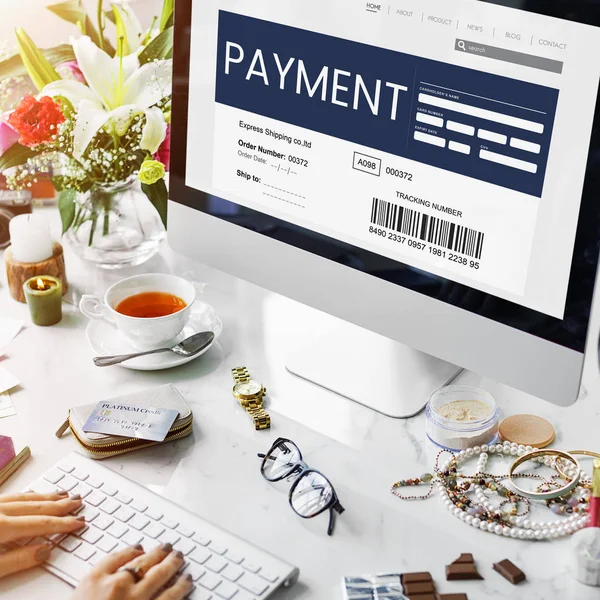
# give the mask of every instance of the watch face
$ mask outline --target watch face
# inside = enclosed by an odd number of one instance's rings
[[[253,396],[259,394],[262,390],[262,385],[254,380],[247,381],[249,382],[240,383],[235,386],[235,392],[241,395],[246,396]]]

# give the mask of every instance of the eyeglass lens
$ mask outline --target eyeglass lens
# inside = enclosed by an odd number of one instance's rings
[[[282,441],[267,455],[264,461],[262,469],[263,475],[267,480],[274,481],[284,478],[293,471],[294,467],[301,461],[300,451],[295,445],[288,442]]]
[[[327,479],[319,473],[313,472],[308,472],[301,476],[293,491],[291,501],[293,509],[300,515],[304,517],[311,517],[321,512],[331,503],[333,495],[333,490]]]

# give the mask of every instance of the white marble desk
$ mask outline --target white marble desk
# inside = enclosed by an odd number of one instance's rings
[[[26,326],[8,348],[0,363],[21,379],[23,385],[12,394],[18,415],[0,420],[0,433],[12,435],[18,447],[30,444],[34,457],[0,491],[7,492],[21,489],[78,444],[70,436],[59,440],[53,435],[72,406],[169,382],[176,384],[193,408],[196,420],[193,438],[105,461],[106,465],[300,566],[300,583],[293,589],[279,594],[278,598],[329,600],[340,598],[340,576],[376,572],[431,571],[442,593],[466,591],[470,600],[599,600],[600,590],[579,585],[566,573],[568,541],[528,542],[502,538],[472,529],[448,514],[437,497],[424,502],[404,502],[389,494],[391,482],[430,471],[436,450],[425,439],[423,414],[408,421],[394,421],[295,378],[283,368],[289,352],[337,324],[332,318],[211,269],[173,255],[168,249],[143,269],[176,272],[205,284],[201,298],[215,307],[225,324],[219,345],[197,361],[171,371],[142,373],[117,367],[96,369],[84,335],[86,320],[67,304],[62,324],[47,329],[30,326],[26,307],[10,300],[2,267],[0,271],[0,315],[24,319]],[[338,518],[334,537],[326,536],[327,516],[305,521],[294,515],[287,502],[287,483],[269,484],[261,478],[256,452],[266,450],[277,435],[294,439],[303,451],[305,460],[329,475],[347,511]],[[526,411],[546,417],[558,427],[557,447],[599,448],[600,387],[595,356],[587,363],[582,397],[573,408],[561,409],[471,374],[464,374],[460,380],[480,383],[495,395],[505,415]],[[274,425],[269,432],[254,432],[246,415],[232,397],[230,368],[244,364],[269,388],[269,407]],[[70,597],[70,587],[41,569],[0,582],[0,597],[35,600]],[[444,581],[444,567],[462,552],[473,552],[485,581],[453,583]],[[80,292],[101,293],[118,275],[86,271],[74,257],[67,256],[69,275]],[[529,581],[516,588],[492,571],[492,563],[508,557],[525,570]]]

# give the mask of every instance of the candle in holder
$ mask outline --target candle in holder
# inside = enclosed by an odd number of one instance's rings
[[[12,255],[15,260],[22,263],[38,263],[50,258],[53,254],[53,246],[48,222],[43,216],[36,214],[24,214],[15,217],[9,221],[9,227]]]
[[[27,280],[23,285],[23,289],[26,300],[29,307],[32,320],[35,325],[44,326],[48,326],[56,324],[62,320],[62,284],[60,279],[47,275],[42,275]]]

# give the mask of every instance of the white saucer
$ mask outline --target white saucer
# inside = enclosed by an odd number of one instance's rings
[[[218,339],[222,331],[222,323],[211,306],[197,300],[193,307],[190,321],[175,340],[175,344],[190,336],[203,331],[212,331],[215,335],[213,342],[201,352],[194,356],[188,357],[181,356],[172,352],[168,352],[136,358],[120,364],[124,368],[144,371],[163,370],[179,366],[194,360],[209,350]],[[99,320],[90,321],[86,329],[87,340],[95,354],[99,356],[109,356],[133,353],[138,351],[117,329],[107,322]]]

